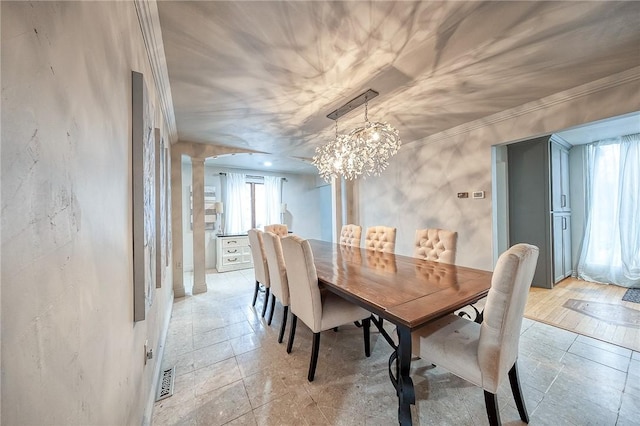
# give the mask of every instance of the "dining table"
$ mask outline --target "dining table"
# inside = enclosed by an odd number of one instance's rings
[[[389,359],[389,376],[398,396],[398,421],[400,425],[412,425],[410,405],[415,404],[415,392],[410,373],[412,350],[411,332],[443,316],[454,312],[486,296],[491,285],[492,272],[395,254],[317,240],[309,240],[313,253],[319,284],[328,290],[370,311],[375,324],[393,349]],[[395,325],[397,338],[393,339],[383,327],[383,320]]]

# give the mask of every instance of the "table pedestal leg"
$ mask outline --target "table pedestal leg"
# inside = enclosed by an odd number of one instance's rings
[[[398,416],[399,424],[403,426],[412,424],[410,405],[415,403],[415,392],[413,383],[410,376],[411,352],[411,333],[408,327],[398,325],[397,330],[399,341],[397,349],[397,358],[396,362],[397,374],[397,390],[399,401]]]

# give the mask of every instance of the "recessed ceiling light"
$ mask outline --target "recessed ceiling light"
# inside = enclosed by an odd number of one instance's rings
[[[262,164],[264,164],[264,166],[268,167],[272,166],[272,162],[268,161],[266,161]]]

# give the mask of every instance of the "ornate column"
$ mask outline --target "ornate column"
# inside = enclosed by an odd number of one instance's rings
[[[193,285],[193,294],[207,292],[205,268],[205,243],[204,198],[204,158],[192,157],[192,202],[193,210],[192,214],[193,218],[193,262],[194,266]]]
[[[174,144],[171,147],[171,224],[172,230],[171,234],[172,252],[172,257],[173,263],[172,267],[173,287],[174,297],[184,297],[185,293],[183,271],[183,253],[182,210],[183,209],[182,202],[183,198],[182,193],[182,171],[181,154]]]

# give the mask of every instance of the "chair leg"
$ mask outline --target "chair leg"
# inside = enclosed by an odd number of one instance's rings
[[[367,318],[363,320],[362,321],[364,340],[364,344],[365,352],[366,357],[370,357],[370,325],[371,321],[370,318]]]
[[[291,322],[290,333],[287,346],[287,353],[291,353],[292,348],[294,340],[296,327],[297,323],[297,316],[294,314],[292,314],[292,318]]]
[[[274,294],[272,294],[271,297],[271,308],[267,324],[270,326],[273,318],[275,307],[276,298]]]
[[[270,289],[268,288],[266,288],[265,292],[265,296],[263,308],[261,315],[264,318],[266,311],[269,299]]]
[[[314,380],[315,373],[318,357],[319,348],[320,342],[320,332],[314,333],[312,347],[312,351],[309,369],[308,376],[308,381],[311,382]]]
[[[511,387],[514,398],[521,420],[526,423],[529,423],[529,418],[522,393],[522,391],[519,380],[517,368],[517,361],[511,369],[508,374]]]
[[[486,409],[487,414],[490,426],[500,426],[501,424],[498,406],[497,394],[494,394],[485,390],[484,394]]]
[[[286,325],[288,313],[288,306],[284,306],[284,312],[280,331],[278,339],[278,343],[282,343],[284,334],[285,332]]]
[[[256,281],[255,283],[254,296],[253,294],[252,306],[255,306],[259,289],[259,285],[260,285],[258,281]]]

